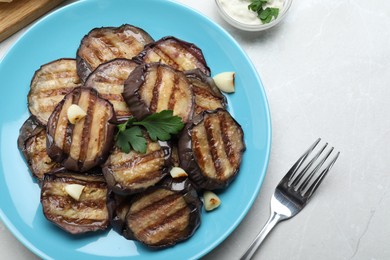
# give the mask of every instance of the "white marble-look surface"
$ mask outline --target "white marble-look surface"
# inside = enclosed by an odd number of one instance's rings
[[[389,172],[390,152],[390,50],[390,1],[384,0],[369,1],[365,0],[295,0],[286,18],[278,27],[262,33],[245,33],[233,28],[223,21],[217,12],[214,0],[195,1],[191,0],[178,0],[209,17],[228,31],[236,39],[252,60],[259,73],[265,88],[270,106],[273,132],[271,157],[267,173],[259,195],[248,215],[228,239],[203,259],[238,259],[269,217],[269,201],[275,187],[280,179],[300,154],[319,136],[328,141],[342,152],[340,158],[308,206],[296,217],[280,224],[267,239],[253,259],[288,259],[390,259],[390,176]],[[0,221],[0,259],[36,259],[34,255],[18,242]],[[12,43],[19,37],[19,33],[0,44],[0,58],[4,55]]]

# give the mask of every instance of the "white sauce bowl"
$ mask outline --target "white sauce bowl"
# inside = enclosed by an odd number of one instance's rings
[[[262,24],[260,20],[253,11],[248,10],[248,5],[252,2],[249,0],[215,0],[219,12],[226,22],[235,27],[242,30],[249,31],[262,31],[273,27],[278,24],[284,18],[292,3],[292,0],[275,0],[273,1],[282,6],[279,9],[279,13],[277,18],[268,23]]]

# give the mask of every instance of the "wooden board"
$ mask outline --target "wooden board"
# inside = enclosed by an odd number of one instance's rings
[[[14,0],[9,3],[0,2],[0,42],[13,34],[19,30],[32,22],[52,9],[59,4],[65,0]]]

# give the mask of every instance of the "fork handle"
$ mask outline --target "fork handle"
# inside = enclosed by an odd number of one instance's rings
[[[273,211],[270,217],[267,222],[257,236],[245,253],[240,259],[241,260],[250,260],[258,248],[262,243],[271,230],[281,221],[281,216],[278,214],[274,212]]]

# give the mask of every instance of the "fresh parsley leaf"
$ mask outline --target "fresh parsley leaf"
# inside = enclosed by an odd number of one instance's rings
[[[150,138],[154,141],[160,140],[162,141],[166,141],[170,139],[172,134],[177,134],[184,126],[184,124],[179,116],[173,116],[173,111],[169,110],[164,110],[162,111],[148,116],[142,120],[138,121],[133,117],[129,118],[125,123],[117,125],[118,131],[115,137],[116,144],[124,153],[129,153],[131,149],[141,153],[146,153],[147,146],[147,142],[142,130],[141,126],[145,128]]]
[[[253,0],[251,4],[248,5],[248,9],[253,11],[257,13],[263,9],[263,5],[264,5],[269,1],[267,0]]]
[[[248,5],[248,9],[253,11],[257,13],[258,15],[258,17],[264,24],[267,23],[271,22],[273,18],[277,18],[279,14],[279,8],[272,7],[268,7],[264,8],[264,5],[266,5],[268,1],[269,0],[252,0],[252,2]]]
[[[146,128],[151,139],[154,141],[158,140],[165,141],[170,139],[172,134],[176,134],[180,132],[180,131],[184,126],[184,124],[179,116],[173,116],[173,111],[169,110],[165,110],[148,116],[139,122],[134,122],[133,125],[141,125]]]
[[[119,133],[116,140],[116,144],[123,152],[128,153],[129,153],[132,148],[135,152],[146,153],[147,143],[146,139],[143,135],[141,128],[138,126],[133,126],[131,127],[117,133]]]
[[[276,19],[279,13],[279,8],[274,8],[268,7],[261,12],[258,16],[263,23],[269,23],[272,19],[274,17]]]

